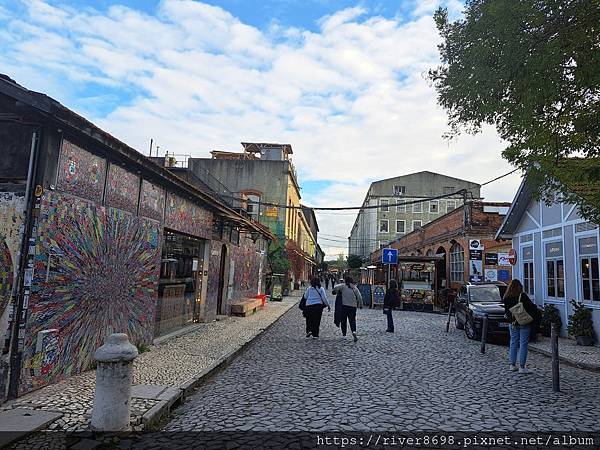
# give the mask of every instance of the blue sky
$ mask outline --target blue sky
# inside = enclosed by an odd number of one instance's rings
[[[112,0],[0,0],[0,70],[28,88],[48,94],[136,149],[146,152],[151,139],[170,153],[208,156],[211,149],[241,151],[240,141],[291,143],[305,203],[311,206],[360,205],[371,181],[426,170],[481,183],[512,169],[499,155],[504,146],[492,129],[447,143],[441,136],[447,129],[445,112],[437,105],[435,93],[423,75],[439,63],[437,45],[440,39],[431,15],[438,5],[447,6],[452,17],[459,17],[463,6],[460,0],[351,1],[341,0]],[[355,214],[317,214],[323,234],[348,236]],[[489,200],[510,201],[519,181],[517,175],[487,186],[482,193]],[[342,250],[331,243],[321,243],[330,257]]]

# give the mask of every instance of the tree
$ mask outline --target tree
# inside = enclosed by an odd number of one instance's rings
[[[286,274],[291,268],[291,264],[286,252],[284,248],[277,242],[271,242],[268,253],[268,258],[271,268],[274,273]]]
[[[463,19],[449,22],[447,10],[437,9],[434,19],[443,40],[439,47],[442,65],[429,71],[429,78],[436,88],[439,104],[447,110],[450,129],[446,136],[451,139],[462,132],[477,133],[486,124],[495,126],[501,138],[509,142],[502,154],[510,163],[527,172],[528,178],[537,189],[537,197],[551,202],[559,191],[566,201],[578,204],[584,217],[594,220],[600,216],[599,187],[591,196],[573,192],[567,180],[573,180],[573,170],[568,170],[573,156],[596,160],[589,179],[598,174],[600,147],[600,1],[594,0],[467,0]]]
[[[349,254],[347,260],[347,264],[350,269],[359,268],[361,267],[363,262],[362,258],[358,255],[353,254]]]

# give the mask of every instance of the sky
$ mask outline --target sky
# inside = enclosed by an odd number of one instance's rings
[[[460,0],[351,1],[341,0],[63,0],[0,0],[0,70],[27,88],[47,94],[141,152],[147,153],[151,138],[164,152],[208,158],[210,150],[242,151],[241,142],[272,142],[292,144],[303,203],[309,206],[360,206],[372,181],[426,170],[481,183],[510,171],[512,167],[500,157],[505,146],[492,127],[475,136],[465,135],[449,142],[441,136],[448,130],[446,113],[437,105],[435,91],[426,78],[427,71],[440,63],[437,48],[440,40],[431,15],[438,6],[447,7],[451,18],[460,18],[464,4]],[[347,240],[357,212],[317,212],[320,230],[319,242],[329,259],[347,251]],[[511,201],[520,181],[518,172],[481,189],[487,201]]]

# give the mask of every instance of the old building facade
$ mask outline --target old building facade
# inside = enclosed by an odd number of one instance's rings
[[[266,244],[273,236],[267,228],[237,213],[208,192],[190,185],[47,96],[27,90],[3,76],[0,80],[0,150],[3,156],[0,169],[0,331],[5,338],[0,365],[0,402],[8,395],[13,397],[89,369],[93,353],[111,332],[125,332],[136,345],[149,345],[154,338],[196,321],[211,319],[218,313],[216,304],[220,297],[225,304],[239,298],[259,294]]]
[[[417,229],[462,205],[465,199],[480,199],[480,188],[478,184],[436,173],[425,171],[374,182],[370,186],[362,205],[365,209],[360,210],[352,228],[348,245],[348,254],[356,254],[367,260],[374,250]],[[434,200],[422,200],[444,195],[450,196]]]
[[[512,278],[512,267],[508,259],[508,253],[511,247],[509,239],[496,239],[496,233],[503,221],[511,203],[496,203],[476,201],[470,201],[465,204],[438,218],[418,229],[390,243],[389,247],[397,249],[400,256],[442,256],[441,260],[438,264],[438,289],[447,287],[456,290],[464,283],[470,281],[498,281],[509,282]],[[380,249],[370,254],[370,261],[376,265],[381,263],[382,258]],[[477,248],[472,247],[477,241]]]
[[[234,152],[212,151],[212,158],[190,158],[188,165],[193,174],[202,179],[207,173],[220,180],[233,195],[244,196],[247,200],[247,210],[252,217],[269,228],[284,248],[292,264],[290,276],[292,282],[307,280],[314,271],[316,266],[318,226],[314,214],[301,206],[301,195],[296,172],[291,160],[292,148],[289,144],[256,143],[242,143],[245,152]]]

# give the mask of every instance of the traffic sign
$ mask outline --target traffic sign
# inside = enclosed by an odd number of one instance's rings
[[[509,256],[509,261],[511,265],[515,265],[517,261],[517,254],[515,250],[511,248],[508,254]]]
[[[397,264],[398,262],[398,250],[396,249],[389,248],[385,248],[383,249],[382,250],[382,263],[387,264]]]

